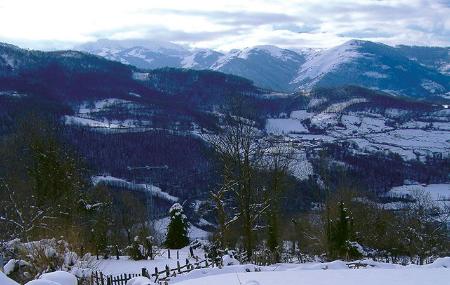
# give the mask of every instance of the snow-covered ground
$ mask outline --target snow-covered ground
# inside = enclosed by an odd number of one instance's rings
[[[448,122],[449,114],[443,112],[442,117],[424,118],[420,120],[412,120],[396,124],[395,118],[400,115],[405,115],[402,110],[395,109],[387,110],[385,115],[363,111],[342,113],[343,109],[353,104],[365,102],[364,98],[355,98],[344,102],[332,104],[323,111],[318,113],[311,113],[306,110],[297,110],[290,113],[290,118],[268,119],[266,123],[266,131],[272,134],[285,136],[286,139],[300,141],[303,146],[319,146],[324,142],[338,142],[347,141],[355,144],[355,151],[361,153],[384,152],[398,153],[403,159],[410,160],[419,158],[423,160],[428,156],[440,154],[444,157],[450,156],[450,122]],[[310,120],[311,124],[315,129],[320,129],[324,132],[320,135],[311,134],[305,123],[306,118]],[[319,100],[316,104],[322,104]]]
[[[101,175],[99,176],[93,176],[91,179],[94,185],[100,184],[104,184],[113,186],[117,186],[129,189],[138,191],[147,192],[151,195],[165,200],[171,202],[178,202],[178,197],[173,196],[167,193],[162,191],[159,187],[151,184],[135,183],[130,182],[120,178],[109,176],[105,176]]]
[[[446,201],[450,203],[450,184],[433,184],[425,185],[413,184],[411,185],[405,185],[392,188],[387,194],[392,197],[401,197],[407,195],[413,196],[415,191],[422,192],[428,194],[433,201],[441,201],[445,202]]]
[[[4,273],[0,271],[0,284],[3,285],[19,285],[18,283],[14,281],[7,277]]]
[[[273,134],[279,134],[300,133],[309,133],[308,129],[303,126],[300,120],[289,118],[285,119],[268,119],[266,125],[266,129],[268,133]]]
[[[135,261],[130,259],[126,256],[121,256],[119,260],[114,258],[105,260],[99,260],[96,270],[101,271],[105,274],[110,275],[119,275],[123,273],[131,274],[136,273],[141,273],[142,268],[146,268],[150,272],[154,272],[154,268],[158,267],[159,271],[163,270],[165,267],[167,265],[173,268],[177,266],[177,261],[179,261],[181,266],[185,265],[186,258],[192,263],[196,262],[196,260],[190,257],[189,249],[190,248],[186,247],[179,250],[179,260],[177,260],[177,250],[171,250],[171,257],[169,260],[167,249],[161,249],[160,254],[156,256],[154,260],[145,260]],[[204,259],[204,251],[200,249],[194,249],[194,255],[199,257],[201,260]]]
[[[234,273],[223,274],[194,279],[189,279],[179,282],[172,282],[181,285],[235,285],[296,285],[300,284],[315,285],[328,285],[332,284],[337,285],[377,285],[381,284],[386,285],[422,285],[426,284],[435,285],[447,285],[450,279],[450,269],[441,268],[443,269],[387,270],[379,269],[357,270],[299,270],[264,272],[256,272]]]
[[[406,185],[395,187],[383,195],[388,197],[399,198],[406,198],[413,199],[419,194],[425,195],[438,207],[445,211],[450,208],[450,184],[431,184],[427,185],[413,184],[411,185]],[[391,202],[383,204],[383,208],[396,209],[400,209],[405,206],[405,203],[399,202]]]
[[[218,285],[226,284],[247,285],[295,285],[299,284],[318,285],[326,285],[331,284],[342,285],[363,284],[370,285],[374,284],[393,285],[412,285],[417,284],[446,285],[450,279],[450,257],[437,259],[434,263],[422,266],[414,265],[405,266],[378,262],[370,260],[361,260],[362,263],[368,264],[367,268],[355,269],[350,269],[346,262],[337,260],[332,262],[322,263],[317,262],[300,264],[277,264],[270,266],[256,266],[251,264],[226,266],[222,268],[210,268],[198,269],[186,274],[179,275],[170,280],[170,284],[191,285],[213,284]],[[161,257],[153,261],[106,260],[101,263],[98,269],[108,274],[137,273],[144,267],[151,271],[155,266],[163,267],[167,264],[172,267],[176,266],[176,258],[170,259]],[[185,248],[179,252],[184,260],[188,253]]]

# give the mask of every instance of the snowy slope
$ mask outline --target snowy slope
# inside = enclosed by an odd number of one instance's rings
[[[305,89],[308,89],[314,86],[322,77],[338,68],[340,66],[356,58],[364,56],[364,55],[357,51],[363,42],[354,40],[345,43],[341,45],[322,52],[313,57],[302,65],[298,73],[297,77],[292,80],[290,84],[298,85]]]
[[[93,185],[103,184],[130,189],[131,190],[139,191],[149,193],[153,196],[160,198],[173,203],[178,201],[178,198],[171,195],[163,191],[158,187],[150,184],[136,183],[129,182],[123,179],[110,176],[94,176],[91,178]]]
[[[444,96],[450,89],[450,77],[435,69],[423,65],[416,61],[409,58],[402,54],[401,50],[382,44],[358,40],[351,40],[339,46],[323,51],[301,66],[297,75],[291,82],[293,87],[304,90],[309,90],[315,87],[335,87],[349,85],[365,86],[372,89],[381,90],[394,94],[415,97]]]

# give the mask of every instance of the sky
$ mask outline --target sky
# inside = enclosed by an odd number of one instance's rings
[[[338,45],[350,39],[360,39],[381,42],[391,45],[400,44],[434,46],[450,46],[450,0],[296,0],[107,0],[0,0],[0,41],[15,44],[25,48],[49,50],[71,48],[80,44],[101,39],[144,39],[173,42],[191,47],[208,48],[225,51],[235,48],[241,48],[264,44],[268,44],[286,48],[300,48],[305,47],[326,48]]]

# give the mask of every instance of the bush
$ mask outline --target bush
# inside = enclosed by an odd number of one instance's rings
[[[18,239],[4,244],[2,251],[8,253],[14,253],[14,259],[9,254],[9,260],[10,267],[7,273],[9,277],[21,283],[25,283],[40,276],[44,273],[58,271],[65,271],[70,272],[82,280],[90,276],[91,272],[98,266],[95,260],[90,254],[86,254],[82,257],[78,256],[75,252],[71,250],[71,246],[64,240],[48,239],[44,240],[22,243]]]

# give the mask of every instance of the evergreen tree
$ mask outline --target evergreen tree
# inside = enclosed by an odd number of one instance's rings
[[[334,258],[344,258],[348,259],[352,255],[351,248],[350,244],[352,235],[352,220],[350,211],[345,207],[342,201],[338,205],[338,217],[335,221],[331,221],[330,231],[331,230],[329,239],[330,243],[330,256]]]
[[[183,212],[183,207],[179,203],[175,203],[169,210],[170,218],[170,222],[168,226],[166,239],[165,244],[168,248],[178,249],[188,245],[189,244],[188,231],[189,226],[186,217]]]

